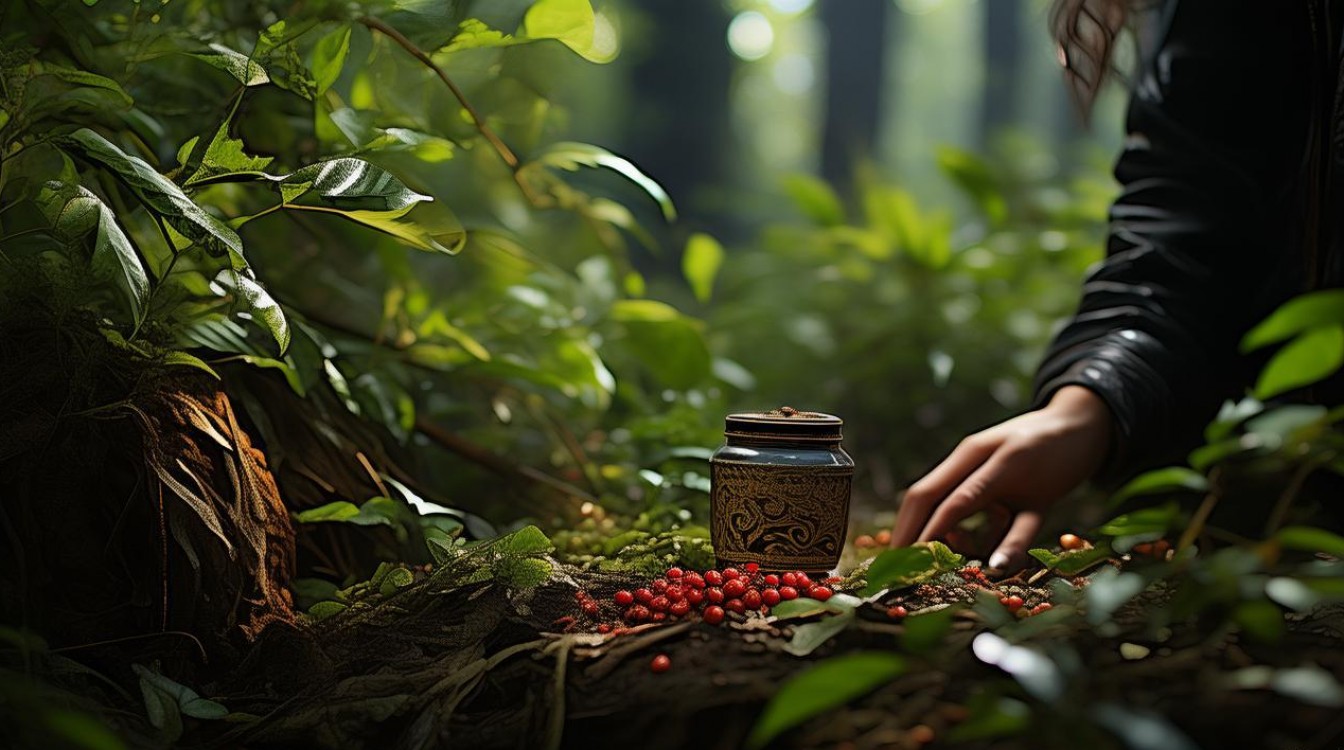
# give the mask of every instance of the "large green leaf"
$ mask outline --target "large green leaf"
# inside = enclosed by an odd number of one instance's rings
[[[1315,383],[1336,372],[1344,362],[1344,325],[1332,325],[1309,330],[1277,352],[1261,373],[1254,391],[1255,398],[1264,400],[1294,389]]]
[[[291,334],[288,323],[280,306],[257,280],[251,276],[249,271],[238,271],[231,269],[224,269],[216,276],[213,283],[218,287],[217,291],[234,295],[254,321],[270,333],[278,344],[281,354],[288,348]]]
[[[150,689],[160,692],[173,700],[183,715],[201,719],[218,719],[228,715],[228,710],[221,704],[201,697],[196,691],[139,664],[134,664],[132,669],[140,679],[142,690],[147,693]]]
[[[614,54],[606,49],[597,36],[595,15],[589,0],[537,0],[528,10],[524,18],[523,34],[532,39],[556,39],[584,58],[592,62],[604,63],[614,58]]]
[[[82,186],[53,181],[46,184],[42,194],[44,206],[58,234],[69,239],[80,237],[96,229],[92,266],[94,273],[105,278],[111,278],[126,296],[133,318],[139,321],[148,298],[149,288],[148,278],[140,258],[129,238],[117,222],[114,213],[98,196]]]
[[[1288,339],[1314,328],[1344,324],[1344,290],[1335,289],[1312,292],[1295,298],[1284,304],[1262,322],[1245,335],[1241,343],[1241,351],[1246,352]]]
[[[1308,552],[1321,552],[1344,559],[1344,537],[1320,528],[1301,526],[1285,527],[1279,531],[1276,538],[1282,546],[1291,549]]]
[[[165,220],[182,235],[201,245],[213,254],[228,254],[235,269],[247,268],[242,242],[236,233],[217,218],[200,207],[176,185],[139,158],[126,153],[94,131],[86,128],[56,139],[58,144],[90,161],[109,169],[151,209]]]
[[[883,551],[870,563],[867,574],[867,585],[862,595],[869,596],[888,588],[907,585],[925,579],[938,571],[933,552],[925,544]]]
[[[316,87],[316,93],[321,94],[328,90],[336,81],[340,75],[350,48],[351,28],[349,24],[343,24],[320,39],[312,50],[311,67]]]
[[[228,73],[245,86],[254,86],[270,83],[270,78],[263,66],[246,55],[218,43],[211,43],[208,52],[192,53],[191,56]]]
[[[595,145],[572,142],[561,142],[552,145],[536,158],[537,163],[569,171],[575,171],[581,166],[610,169],[625,177],[638,186],[657,202],[666,220],[671,221],[676,218],[675,208],[670,197],[662,187],[630,161]]]
[[[899,655],[882,652],[857,652],[829,659],[786,681],[767,705],[748,738],[748,748],[762,748],[782,733],[826,711],[843,705],[891,681],[905,671],[905,662]]]
[[[683,257],[683,272],[697,298],[702,302],[707,302],[711,297],[715,279],[724,258],[723,248],[712,236],[702,233],[695,233],[688,240]]]
[[[632,353],[655,378],[670,388],[685,390],[694,387],[712,375],[712,360],[698,321],[688,318],[666,304],[650,300],[621,300],[612,305],[611,318],[625,329],[626,336],[612,341],[611,345],[619,345]]]

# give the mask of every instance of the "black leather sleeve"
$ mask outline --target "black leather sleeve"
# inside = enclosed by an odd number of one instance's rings
[[[1214,412],[1219,402],[1247,384],[1236,346],[1243,333],[1287,295],[1298,256],[1291,231],[1311,115],[1311,33],[1303,2],[1252,2],[1248,0],[1181,0],[1163,10],[1166,19],[1135,83],[1127,118],[1127,139],[1114,171],[1122,189],[1111,210],[1106,259],[1088,275],[1078,312],[1052,343],[1037,376],[1036,402],[1039,407],[1063,385],[1076,384],[1095,390],[1113,411],[1116,427],[1111,459],[1099,479],[1112,482],[1162,461],[1171,461]]]

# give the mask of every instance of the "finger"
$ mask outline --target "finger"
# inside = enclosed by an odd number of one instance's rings
[[[988,560],[988,567],[1006,573],[1015,571],[1025,565],[1028,549],[1042,527],[1043,517],[1039,511],[1027,510],[1018,514],[998,547]]]
[[[893,529],[892,546],[901,547],[913,543],[937,505],[972,472],[984,463],[998,445],[997,441],[988,441],[973,436],[962,441],[947,458],[925,476],[913,484],[906,492]]]
[[[923,542],[941,538],[969,516],[986,507],[996,498],[1004,462],[1002,458],[992,457],[949,493],[946,499],[940,503],[918,536],[918,540]]]

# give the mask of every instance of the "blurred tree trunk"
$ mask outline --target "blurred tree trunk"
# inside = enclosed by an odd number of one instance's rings
[[[1016,109],[1021,93],[1023,61],[1023,0],[986,0],[983,42],[984,46],[985,74],[981,124],[979,140],[982,149],[988,148],[995,133],[1016,121]]]
[[[827,34],[826,71],[826,93],[821,172],[842,194],[851,194],[856,162],[871,155],[875,146],[883,109],[886,47],[891,0],[821,0],[819,16]]]
[[[726,32],[730,17],[721,0],[640,0],[636,6],[649,33],[641,37],[638,61],[632,66],[629,80],[633,96],[627,141],[638,145],[627,155],[660,182],[676,202],[694,205],[696,188],[723,184],[730,145],[729,98],[734,62],[726,43]]]

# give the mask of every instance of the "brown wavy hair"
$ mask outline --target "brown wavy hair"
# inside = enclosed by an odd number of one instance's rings
[[[1086,118],[1105,82],[1114,71],[1113,59],[1116,47],[1136,8],[1141,4],[1140,0],[1055,0],[1050,16],[1050,26],[1057,43],[1057,54],[1065,73],[1065,78],[1082,115]]]

